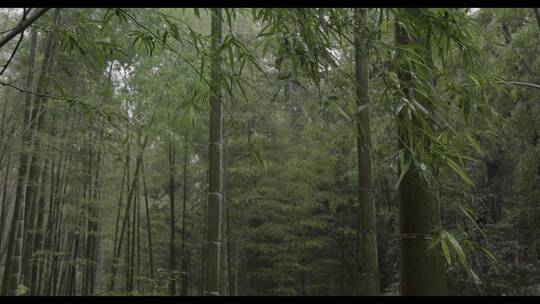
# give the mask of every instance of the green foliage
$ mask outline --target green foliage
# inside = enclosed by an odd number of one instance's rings
[[[28,288],[27,287],[23,285],[19,285],[19,287],[17,289],[17,295],[19,296],[23,296],[27,294],[28,290]]]
[[[36,68],[43,61],[42,39],[48,31],[57,34],[58,42],[42,93],[23,87],[28,71],[29,42],[24,38],[19,51],[0,81],[11,84],[0,89],[0,191],[9,203],[15,192],[20,153],[31,149],[22,145],[26,88],[46,103],[42,129],[36,132],[42,146],[33,153],[46,174],[35,180],[45,198],[45,220],[57,215],[54,222],[43,224],[43,244],[32,253],[47,282],[53,259],[58,259],[58,274],[74,267],[78,285],[87,264],[98,263],[95,295],[126,295],[130,271],[126,249],[128,233],[117,264],[116,287],[109,291],[117,211],[123,219],[138,155],[142,153],[147,190],[139,180],[134,192],[140,208],[139,238],[128,242],[136,248],[132,295],[165,295],[171,275],[181,282],[182,274],[169,272],[170,217],[168,199],[168,139],[177,150],[175,174],[177,237],[186,231],[186,242],[177,241],[178,265],[186,258],[189,295],[202,293],[207,191],[209,67],[211,60],[210,9],[139,8],[111,8],[107,9],[61,9],[61,25],[54,26],[48,13],[34,24],[39,33]],[[537,84],[540,65],[538,28],[531,9],[484,9],[477,10],[439,8],[411,10],[386,8],[368,10],[369,27],[361,28],[368,49],[373,176],[382,294],[399,295],[400,236],[397,186],[410,168],[418,167],[441,204],[442,228],[430,247],[441,252],[446,264],[450,295],[530,295],[538,292],[539,231],[540,105],[536,88],[517,83]],[[355,106],[353,29],[352,10],[343,8],[246,9],[226,8],[222,17],[223,39],[217,52],[222,58],[224,145],[224,208],[221,232],[221,293],[248,295],[357,295],[359,280],[357,237],[358,182],[356,136],[357,114],[369,108]],[[76,234],[82,247],[88,236],[97,235],[100,244],[97,263],[73,254]],[[396,49],[392,23],[396,21],[414,41]],[[2,31],[13,27],[20,16],[1,10]],[[407,141],[397,146],[397,125],[406,132]],[[149,231],[152,236],[154,272],[150,272]],[[18,289],[18,294],[34,294],[25,281]],[[404,84],[399,78],[404,71],[411,71],[411,80]],[[88,222],[93,219],[99,223],[99,231],[89,231]],[[145,195],[149,203],[150,227],[146,225]],[[66,293],[67,287],[57,282],[59,295]],[[183,218],[183,194],[186,198],[185,224]],[[8,56],[8,48],[1,48],[1,58]],[[122,177],[129,153],[127,177]],[[89,189],[100,189],[95,199]],[[0,216],[11,221],[11,211]],[[95,203],[97,214],[88,210]]]

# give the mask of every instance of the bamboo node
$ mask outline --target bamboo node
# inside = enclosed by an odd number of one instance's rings
[[[208,196],[217,196],[220,200],[221,198],[221,193],[219,192],[208,192]]]
[[[404,233],[400,234],[400,238],[405,239],[428,239],[433,240],[434,238],[433,236],[425,234],[417,234],[413,233],[409,234],[402,234]]]
[[[211,291],[205,291],[205,294],[208,296],[219,296],[219,292]]]
[[[368,229],[364,230],[358,230],[358,232],[363,234],[366,233],[372,233],[375,231],[372,229]]]

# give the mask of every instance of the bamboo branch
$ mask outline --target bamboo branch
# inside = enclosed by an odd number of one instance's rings
[[[500,80],[495,82],[498,84],[503,84],[519,86],[531,87],[533,88],[540,89],[540,84],[536,84],[532,83],[517,81],[510,81]],[[462,87],[470,86],[472,84],[467,84],[469,83],[460,85]]]
[[[5,71],[11,62],[15,55],[19,47],[24,36],[24,31],[20,33],[20,37],[17,43],[8,60],[2,67],[2,71],[1,69],[0,74],[1,76]]]
[[[0,41],[0,49],[18,34],[23,31],[42,15],[50,9],[48,8],[44,8],[42,9],[41,9],[36,12],[26,20],[22,22],[21,22],[11,31],[3,38]]]
[[[45,94],[23,89],[12,84],[13,83],[7,83],[0,80],[0,85],[9,87],[15,89],[21,93],[25,93],[34,95],[41,98],[46,98],[54,100],[63,101],[68,103],[72,105],[78,104],[91,110],[110,121],[110,120],[113,115],[126,121],[126,118],[119,114],[108,114],[97,106],[91,105],[80,100],[76,99],[59,96]]]
[[[507,84],[521,86],[533,87],[534,88],[540,89],[540,85],[538,84],[529,83],[525,82],[515,81],[497,81],[497,83],[502,84]]]
[[[23,89],[12,84],[13,83],[8,83],[1,81],[0,80],[0,85],[10,87],[17,90],[21,93],[28,93],[39,97],[65,101],[70,102],[78,102],[78,101],[73,99],[65,98],[58,96],[49,95],[36,92]]]

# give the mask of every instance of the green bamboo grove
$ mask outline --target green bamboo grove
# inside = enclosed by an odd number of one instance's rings
[[[0,8],[0,295],[4,296],[139,296],[156,295],[179,296],[306,296],[539,295],[540,114],[540,19],[539,8],[104,8]]]

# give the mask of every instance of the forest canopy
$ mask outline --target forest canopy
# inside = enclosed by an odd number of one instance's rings
[[[26,8],[0,8],[0,296],[204,295],[291,295],[296,296],[389,295],[540,295],[540,8]]]

